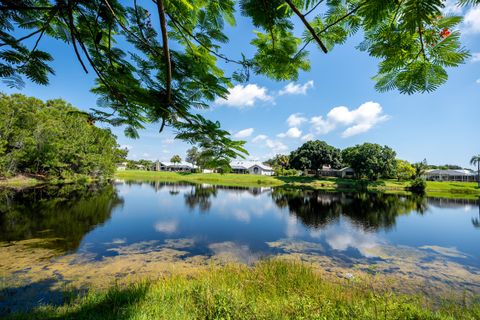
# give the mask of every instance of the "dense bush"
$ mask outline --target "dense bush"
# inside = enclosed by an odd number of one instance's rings
[[[418,193],[424,193],[426,189],[427,184],[425,180],[422,178],[416,178],[411,184],[409,188],[412,191]]]
[[[279,167],[274,170],[274,174],[277,176],[297,176],[299,175],[299,171],[295,169],[287,169]]]
[[[63,179],[81,175],[86,175],[94,177],[103,176],[109,176],[113,174],[119,153],[115,137],[109,130],[96,127],[87,114],[80,111],[62,100],[51,100],[44,102],[37,99],[18,94],[10,95],[0,94],[0,176],[6,177],[18,174],[35,174]]]

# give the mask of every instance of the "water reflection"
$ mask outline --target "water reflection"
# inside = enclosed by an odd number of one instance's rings
[[[388,230],[394,227],[397,216],[409,213],[413,211],[422,214],[427,210],[427,198],[420,196],[402,196],[374,193],[327,193],[322,191],[310,190],[307,191],[295,189],[290,190],[280,189],[275,189],[272,195],[273,200],[280,208],[287,207],[292,215],[297,217],[306,225],[315,228],[322,228],[336,220],[342,215],[349,218],[353,224],[367,230],[374,231],[380,229]]]
[[[55,248],[64,251],[69,251],[77,249],[85,234],[111,217],[112,210],[123,203],[122,199],[118,196],[115,188],[112,184],[83,186],[77,185],[53,186],[38,188],[16,192],[8,189],[0,190],[0,241],[11,241],[38,238],[46,238],[55,239],[56,241],[42,243],[46,245],[55,246]]]
[[[217,187],[210,185],[196,185],[192,187],[190,192],[186,192],[184,196],[186,205],[192,210],[198,207],[201,212],[205,212],[209,210],[212,204],[210,199],[217,196]]]
[[[81,283],[118,280],[132,274],[157,277],[161,271],[206,265],[233,261],[251,263],[265,256],[279,255],[288,258],[297,258],[314,263],[323,270],[334,273],[376,272],[403,277],[402,281],[428,280],[429,287],[436,291],[439,283],[451,287],[480,291],[480,257],[478,251],[480,240],[479,201],[430,198],[422,196],[369,193],[338,193],[286,188],[243,187],[227,187],[205,184],[121,181],[113,185],[72,186],[42,188],[19,192],[0,190],[0,273],[3,282],[15,287],[20,283],[31,283],[36,278],[39,284],[49,280]],[[42,244],[43,239],[57,239]],[[61,253],[51,254],[52,249]]]

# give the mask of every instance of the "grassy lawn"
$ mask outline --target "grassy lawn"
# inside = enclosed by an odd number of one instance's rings
[[[128,170],[126,171],[118,171],[115,176],[120,179],[133,180],[157,180],[177,182],[205,183],[218,184],[230,186],[290,186],[307,187],[317,189],[332,191],[338,190],[345,191],[365,190],[380,191],[405,192],[410,185],[410,181],[384,180],[380,180],[371,182],[348,179],[330,178],[300,177],[276,177],[251,175],[227,174],[184,173]],[[475,199],[480,197],[480,190],[477,183],[469,182],[439,182],[427,181],[427,195],[432,196],[455,198],[464,198]]]
[[[164,172],[153,171],[131,170],[127,170],[125,171],[117,171],[115,177],[128,180],[156,180],[178,182],[205,183],[210,183],[214,184],[216,183],[229,186],[275,186],[282,185],[285,183],[275,177],[252,175],[244,174],[246,175],[234,174],[222,174],[212,173],[208,174],[202,173],[186,173]]]
[[[145,281],[122,287],[116,286],[106,291],[90,292],[81,297],[72,297],[62,306],[42,306],[26,314],[17,314],[11,315],[5,319],[440,319],[480,319],[480,305],[476,304],[447,302],[433,304],[426,297],[401,295],[390,291],[381,292],[372,289],[367,284],[355,279],[326,280],[305,264],[283,261],[276,259],[259,262],[253,268],[242,265],[231,265],[223,267],[215,267],[192,276],[172,275],[156,281]]]

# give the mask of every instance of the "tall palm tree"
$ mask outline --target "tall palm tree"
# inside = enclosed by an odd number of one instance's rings
[[[470,161],[470,164],[475,166],[476,164],[477,166],[477,179],[479,187],[480,187],[480,153],[479,155],[473,156]]]

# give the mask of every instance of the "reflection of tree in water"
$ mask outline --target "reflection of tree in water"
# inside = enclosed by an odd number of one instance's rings
[[[306,225],[311,227],[320,228],[337,219],[342,215],[348,217],[354,223],[366,230],[389,229],[394,227],[397,215],[406,214],[412,211],[416,211],[422,213],[426,211],[427,205],[426,198],[417,196],[401,196],[376,193],[330,193],[312,190],[299,190],[275,189],[272,196],[276,204],[280,207],[286,207]]]
[[[190,209],[194,209],[197,205],[200,211],[205,212],[209,210],[211,206],[211,202],[210,197],[216,197],[217,193],[217,187],[213,186],[193,185],[191,191],[184,194],[186,204]]]
[[[114,208],[124,202],[119,198],[113,185],[108,184],[104,185],[92,185],[88,186],[68,185],[57,187],[52,186],[15,192],[11,190],[0,190],[0,241],[22,240],[36,238],[60,238],[54,243],[47,244],[63,251],[74,250],[78,247],[84,235],[97,225],[103,223],[109,219]]]
[[[480,202],[479,204],[479,209],[478,218],[472,218],[472,223],[474,227],[480,229]]]

